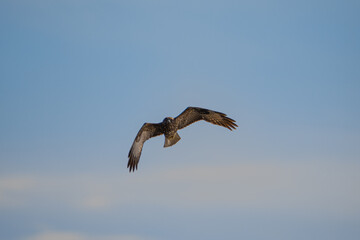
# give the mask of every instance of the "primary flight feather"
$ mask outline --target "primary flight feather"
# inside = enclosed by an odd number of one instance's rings
[[[129,152],[128,157],[129,158],[127,167],[129,168],[129,172],[133,171],[138,168],[138,165],[144,142],[150,138],[164,134],[165,136],[165,140],[164,147],[168,147],[174,145],[181,139],[177,132],[177,130],[184,128],[189,125],[195,122],[200,120],[204,120],[213,124],[217,125],[222,126],[231,130],[236,129],[237,125],[235,124],[235,120],[228,117],[223,113],[214,111],[207,109],[196,107],[187,107],[181,114],[175,118],[167,117],[160,123],[145,123],[139,131],[133,143]]]

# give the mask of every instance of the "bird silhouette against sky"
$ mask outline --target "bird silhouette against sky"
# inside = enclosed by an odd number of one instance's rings
[[[142,127],[139,131],[133,143],[129,152],[128,157],[129,158],[127,167],[129,168],[129,172],[137,170],[139,161],[141,154],[144,142],[152,137],[158,136],[164,134],[165,136],[165,140],[164,147],[169,147],[177,143],[181,139],[177,132],[180,129],[184,128],[193,123],[200,120],[204,120],[213,124],[217,125],[222,126],[231,130],[236,129],[237,125],[235,124],[235,120],[228,117],[223,113],[203,108],[195,107],[187,107],[181,114],[175,118],[169,117],[164,118],[163,122],[157,123],[144,123]]]

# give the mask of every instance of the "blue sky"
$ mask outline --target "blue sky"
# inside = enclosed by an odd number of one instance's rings
[[[94,240],[235,239],[359,239],[360,235],[360,79],[360,5],[358,1],[116,1],[2,0],[0,7],[0,238],[10,240]],[[198,106],[224,112],[237,121],[239,127],[235,132],[200,122],[178,132],[183,139],[171,148],[163,148],[163,136],[146,142],[137,172],[129,174],[126,168],[128,151],[137,132],[144,122],[160,122],[166,116],[176,116],[188,106]]]

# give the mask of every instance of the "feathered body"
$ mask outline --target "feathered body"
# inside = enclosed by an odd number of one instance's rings
[[[165,136],[165,140],[164,147],[168,147],[173,145],[175,144],[181,139],[177,132],[178,129],[177,124],[176,124],[174,119],[170,117],[168,117],[163,120],[163,131]]]
[[[128,156],[129,159],[127,167],[128,167],[130,172],[137,169],[143,145],[145,141],[152,137],[158,136],[164,134],[165,136],[165,140],[164,147],[168,147],[174,145],[181,139],[177,132],[178,130],[183,128],[195,122],[200,120],[204,120],[213,124],[225,127],[231,130],[236,129],[237,125],[235,124],[235,120],[228,117],[223,113],[214,111],[207,109],[195,107],[187,107],[181,114],[175,118],[167,117],[160,123],[145,123],[139,131],[133,143]]]

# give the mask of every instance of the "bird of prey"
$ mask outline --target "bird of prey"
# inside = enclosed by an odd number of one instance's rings
[[[137,135],[132,145],[128,155],[129,160],[128,161],[127,168],[129,168],[129,172],[137,170],[139,161],[143,146],[144,142],[152,137],[158,136],[164,134],[165,136],[165,140],[164,147],[169,147],[177,143],[181,139],[177,132],[177,130],[184,128],[189,125],[195,122],[200,120],[204,120],[213,124],[225,127],[232,131],[234,128],[235,130],[237,126],[234,120],[228,117],[223,113],[214,111],[207,109],[196,107],[187,107],[181,114],[175,118],[170,117],[166,117],[161,123],[144,123]]]

